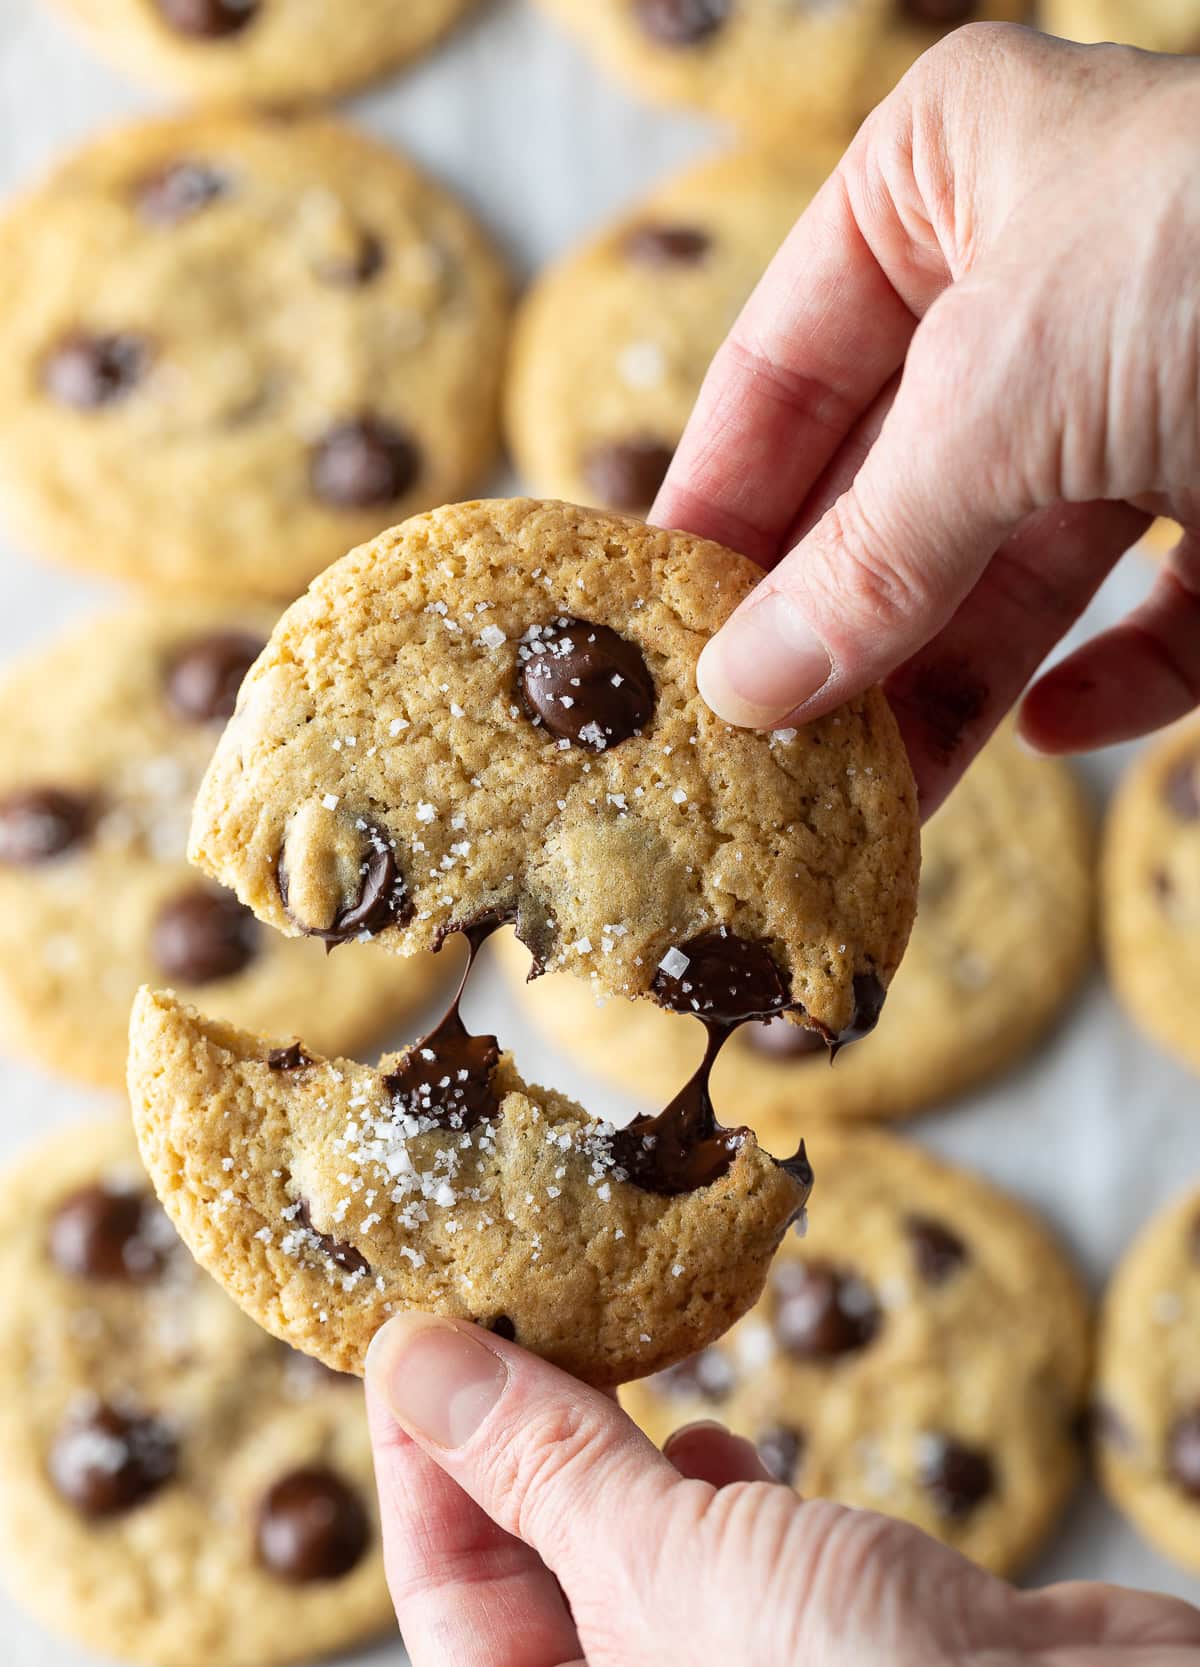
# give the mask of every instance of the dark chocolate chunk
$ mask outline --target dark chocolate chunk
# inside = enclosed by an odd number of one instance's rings
[[[322,259],[315,265],[315,274],[320,281],[334,287],[356,288],[366,285],[382,270],[385,263],[384,243],[372,233],[364,232],[359,236],[356,247],[351,252]]]
[[[790,1003],[785,981],[769,950],[763,944],[746,940],[722,928],[706,932],[670,950],[659,967],[651,989],[660,1006],[722,1024],[733,1024],[777,1014]]]
[[[197,885],[168,900],[159,910],[152,928],[152,955],[163,975],[188,985],[200,985],[238,975],[257,955],[259,930],[252,914],[232,893],[205,885]]]
[[[81,794],[49,786],[19,789],[0,798],[0,863],[15,866],[35,865],[53,860],[82,842],[89,832],[93,815],[93,801]]]
[[[385,1078],[385,1087],[398,1107],[415,1118],[431,1118],[440,1126],[467,1131],[499,1113],[500,1105],[493,1086],[493,1076],[501,1054],[495,1036],[472,1036],[465,1030],[455,1006],[441,1025],[404,1055],[397,1069]]]
[[[61,1201],[50,1222],[49,1253],[59,1269],[73,1277],[94,1281],[149,1282],[158,1276],[177,1240],[157,1201],[145,1191],[119,1190],[101,1182],[80,1188]]]
[[[156,0],[159,11],[166,23],[177,33],[202,39],[217,39],[240,32],[254,20],[258,12],[260,0]]]
[[[526,713],[555,737],[598,753],[615,746],[643,728],[654,715],[656,693],[653,679],[638,646],[608,627],[565,616],[528,633],[520,652],[519,690]]]
[[[1186,757],[1172,768],[1163,782],[1163,799],[1178,820],[1184,823],[1191,823],[1200,820],[1200,755],[1194,754]]]
[[[486,1324],[486,1328],[494,1334],[504,1340],[515,1342],[517,1334],[515,1325],[511,1318],[503,1313],[495,1316]]]
[[[736,1385],[736,1374],[731,1359],[722,1351],[711,1347],[654,1375],[650,1380],[651,1385],[659,1394],[676,1399],[697,1399],[718,1403],[727,1398]]]
[[[696,227],[653,222],[647,222],[635,227],[625,238],[623,248],[628,258],[638,263],[656,267],[681,265],[692,266],[702,261],[711,246],[711,239],[708,233]]]
[[[128,1512],[152,1496],[174,1476],[177,1466],[177,1441],[164,1424],[152,1416],[127,1413],[105,1403],[96,1403],[71,1415],[58,1432],[49,1455],[48,1467],[52,1482],[60,1495],[84,1516],[102,1518]]]
[[[656,44],[671,47],[688,47],[701,44],[721,28],[733,10],[734,0],[635,0],[635,12],[644,33]]]
[[[838,1048],[860,1040],[872,1033],[877,1026],[886,1000],[887,990],[874,972],[855,974],[853,981],[853,987],[856,1005],[854,1016],[850,1024],[837,1038]]]
[[[277,1072],[289,1072],[303,1069],[313,1062],[298,1041],[286,1046],[271,1050],[266,1061],[270,1070]]]
[[[901,10],[914,21],[933,26],[953,27],[969,22],[978,16],[978,6],[975,0],[899,0]]]
[[[953,1276],[968,1259],[967,1249],[961,1238],[941,1223],[931,1218],[913,1215],[908,1218],[905,1225],[918,1274],[930,1286],[940,1286]]]
[[[81,410],[93,410],[117,402],[131,393],[141,379],[150,357],[148,345],[142,338],[128,333],[99,335],[78,331],[62,339],[47,355],[41,366],[42,384],[48,394],[59,403]]]
[[[349,1274],[371,1275],[370,1263],[353,1245],[339,1240],[331,1234],[322,1233],[313,1226],[308,1199],[300,1199],[294,1218],[306,1233],[310,1235],[316,1246],[321,1252]]]
[[[164,167],[140,182],[137,188],[137,204],[142,217],[154,225],[170,227],[190,218],[226,194],[230,188],[229,176],[221,169],[202,160],[180,159]]]
[[[804,1452],[805,1438],[801,1432],[790,1426],[778,1425],[766,1428],[758,1435],[756,1444],[759,1455],[765,1467],[776,1481],[789,1485],[795,1484]]]
[[[215,631],[184,644],[173,654],[166,669],[165,687],[168,703],[183,720],[206,723],[224,721],[233,715],[242,681],[264,646],[261,638],[239,631]]]
[[[363,831],[363,850],[357,893],[339,908],[329,928],[313,927],[291,915],[307,936],[315,937],[332,947],[349,942],[363,935],[372,936],[395,924],[404,924],[411,916],[412,909],[389,839],[378,827],[368,825]],[[285,849],[277,867],[277,883],[282,903],[288,909],[288,881]]]
[[[828,1043],[820,1031],[794,1023],[781,1015],[766,1021],[748,1025],[743,1033],[746,1046],[754,1053],[779,1061],[791,1061],[828,1053]]]
[[[1168,1432],[1166,1459],[1168,1472],[1177,1487],[1191,1498],[1200,1500],[1200,1407],[1196,1407],[1175,1419]]]
[[[395,504],[414,486],[421,472],[421,457],[415,442],[397,427],[375,416],[366,414],[331,427],[314,446],[310,460],[310,481],[314,495],[331,508],[342,510],[368,509]]]
[[[996,1476],[991,1458],[985,1451],[963,1444],[943,1433],[926,1437],[919,1467],[919,1480],[939,1515],[950,1521],[963,1521],[996,1492]]]
[[[360,1497],[333,1470],[315,1464],[292,1471],[275,1482],[264,1496],[259,1507],[256,1536],[258,1559],[262,1566],[280,1579],[295,1585],[335,1580],[348,1574],[359,1564],[371,1537],[370,1523]]]
[[[642,438],[596,445],[584,456],[582,467],[585,480],[601,505],[618,511],[643,512],[649,509],[662,485],[673,457],[675,447],[650,438]]]
[[[830,1360],[864,1349],[875,1339],[883,1319],[872,1289],[853,1272],[819,1260],[806,1262],[790,1259],[777,1261],[770,1276],[774,1330],[780,1346],[796,1359],[808,1361]]]

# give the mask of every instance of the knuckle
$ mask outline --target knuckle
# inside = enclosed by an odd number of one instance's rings
[[[876,527],[859,493],[849,493],[831,509],[827,522],[829,558],[821,578],[824,610],[843,621],[860,625],[864,617],[875,627],[889,633],[926,614],[929,603],[929,588],[926,578],[902,552],[901,537]]]
[[[489,1462],[489,1491],[503,1510],[508,1525],[519,1538],[544,1549],[558,1519],[557,1498],[575,1492],[575,1483],[589,1472],[601,1456],[605,1434],[585,1410],[567,1403],[543,1409],[497,1443]]]

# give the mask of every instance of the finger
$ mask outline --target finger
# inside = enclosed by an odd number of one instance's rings
[[[1081,751],[1137,738],[1187,715],[1200,703],[1200,539],[1192,535],[1179,546],[1146,602],[1116,627],[1089,641],[1050,671],[1029,692],[1020,715],[1020,731],[1033,746],[1050,753]]]
[[[624,1604],[627,1613],[639,1609],[638,1592],[647,1561],[657,1553],[658,1528],[671,1498],[687,1484],[612,1400],[510,1343],[465,1322],[409,1313],[394,1317],[374,1338],[366,1361],[369,1388],[415,1441],[481,1508],[495,1525],[532,1547],[570,1593],[580,1633],[610,1623],[614,1604]]]
[[[778,557],[789,523],[843,439],[904,359],[916,321],[871,247],[892,240],[888,232],[872,224],[869,236],[859,218],[895,220],[889,194],[872,188],[875,135],[889,116],[870,122],[789,236],[713,361],[651,517],[656,523],[713,538],[768,566]]]
[[[740,1482],[768,1482],[774,1479],[763,1463],[753,1443],[728,1431],[724,1426],[712,1421],[702,1421],[680,1428],[669,1437],[663,1448],[664,1455],[682,1476],[707,1483],[717,1489]]]
[[[1200,1646],[1200,1611],[1185,1601],[1096,1582],[1070,1582],[1018,1596],[1016,1609],[1030,1647],[1042,1650],[1060,1645],[1077,1649],[1086,1644],[1109,1646],[1114,1652],[1142,1648],[1154,1652],[1170,1647]],[[1163,1656],[1150,1653],[1146,1659],[1163,1661]],[[1137,1660],[1123,1655],[1119,1659]]]
[[[575,1629],[557,1583],[533,1551],[501,1530],[398,1426],[377,1394],[368,1392],[367,1400],[374,1447],[388,1584],[413,1667],[558,1667],[583,1655]]]

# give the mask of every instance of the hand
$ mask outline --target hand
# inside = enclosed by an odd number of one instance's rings
[[[705,1660],[731,1667],[1064,1667],[1180,1667],[1182,1649],[1200,1649],[1200,1613],[1181,1602],[1090,1584],[1020,1594],[909,1526],[825,1502],[806,1502],[768,1479],[751,1445],[710,1424],[677,1434],[663,1457],[609,1399],[505,1341],[470,1325],[408,1313],[389,1322],[371,1344],[367,1377],[389,1583],[414,1667],[569,1667],[693,1667]]]
[[[1154,512],[1171,513],[1189,530],[1142,607],[1039,680],[1025,700],[1020,724],[1028,741],[1049,752],[1088,748],[1140,735],[1189,711],[1200,699],[1200,196],[1195,135],[1200,129],[1200,61],[1069,45],[1011,26],[979,25],[957,32],[928,54],[871,118],[771,266],[714,363],[651,518],[729,543],[773,570],[703,654],[699,686],[728,722],[765,729],[814,717],[883,678],[905,732],[927,812],[937,804]]]

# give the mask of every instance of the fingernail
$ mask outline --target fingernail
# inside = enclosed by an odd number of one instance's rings
[[[467,1329],[424,1314],[402,1314],[391,1319],[373,1338],[367,1355],[366,1374],[368,1385],[407,1431],[451,1450],[465,1445],[496,1405],[509,1379],[504,1361]]]
[[[833,672],[831,656],[787,594],[776,589],[742,606],[705,648],[698,664],[698,683],[703,698],[717,716],[738,727],[765,729],[774,727],[823,688]]]

